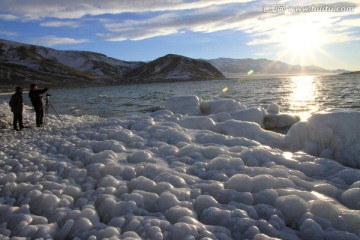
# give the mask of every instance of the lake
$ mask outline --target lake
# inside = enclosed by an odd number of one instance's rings
[[[163,108],[164,100],[175,95],[196,95],[205,100],[221,98],[229,98],[238,101],[247,106],[261,106],[265,108],[271,103],[276,103],[281,107],[282,112],[297,113],[302,119],[306,119],[313,112],[334,108],[359,110],[360,106],[359,85],[360,75],[333,75],[331,76],[307,76],[275,77],[252,79],[242,79],[183,82],[128,85],[101,87],[61,89],[50,89],[50,99],[58,113],[62,113],[74,115],[97,115],[105,117],[118,117],[151,112]],[[31,105],[27,95],[23,93],[25,104]],[[8,100],[10,95],[1,95],[0,99]]]

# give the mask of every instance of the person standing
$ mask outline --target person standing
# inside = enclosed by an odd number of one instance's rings
[[[42,94],[44,94],[47,90],[48,92],[48,88],[46,88],[39,90],[36,84],[31,84],[30,86],[29,97],[36,113],[36,126],[39,127],[42,125],[43,125],[44,113],[44,103]]]
[[[21,87],[16,87],[15,90],[15,94],[12,95],[10,100],[9,104],[13,113],[13,129],[17,131],[23,128],[24,128],[23,123],[23,105],[24,107],[22,94],[23,92],[23,88]],[[18,125],[19,123],[19,127],[18,129]]]

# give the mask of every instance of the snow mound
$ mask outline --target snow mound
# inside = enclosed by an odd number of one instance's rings
[[[285,141],[291,151],[297,151],[301,150],[309,154],[316,156],[334,159],[345,165],[353,167],[360,168],[360,125],[358,124],[360,120],[360,112],[350,111],[333,111],[331,112],[323,112],[317,113],[310,117],[307,122],[301,122],[293,126],[285,137]]]

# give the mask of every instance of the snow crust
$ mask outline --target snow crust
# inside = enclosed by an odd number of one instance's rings
[[[294,124],[286,135],[264,130],[263,122],[266,116],[276,116],[282,114],[276,106],[272,105],[269,112],[261,108],[248,108],[233,100],[215,100],[210,103],[203,103],[197,96],[179,96],[166,100],[166,109],[138,117],[102,119],[98,117],[61,115],[64,125],[53,115],[49,115],[49,124],[43,128],[30,128],[16,133],[6,128],[1,130],[0,163],[0,239],[19,237],[53,239],[266,239],[360,239],[360,190],[359,151],[360,129],[357,125],[360,119],[359,113],[350,111],[342,112],[338,111],[315,114],[306,121]],[[12,116],[6,102],[0,105],[0,115]],[[29,120],[34,123],[33,113]]]

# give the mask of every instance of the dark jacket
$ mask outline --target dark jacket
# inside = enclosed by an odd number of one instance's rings
[[[47,88],[43,89],[34,91],[30,91],[29,93],[29,97],[34,108],[38,108],[43,107],[43,98],[42,94],[46,92],[49,89]]]
[[[22,93],[18,92],[14,94],[13,94],[10,100],[9,104],[13,113],[19,114],[23,112],[23,100]]]

